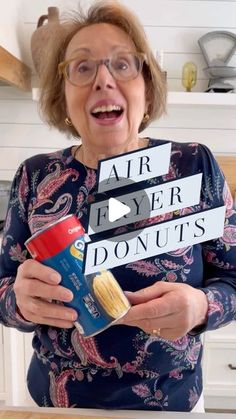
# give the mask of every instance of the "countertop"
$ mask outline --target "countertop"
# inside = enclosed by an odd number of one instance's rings
[[[149,418],[168,419],[236,419],[236,414],[212,413],[199,413],[167,412],[155,412],[123,410],[117,411],[104,410],[90,409],[86,409],[44,408],[33,407],[29,408],[24,408],[2,407],[0,410],[0,419],[67,419],[74,416],[78,419],[110,419],[114,418],[121,419],[145,419]]]

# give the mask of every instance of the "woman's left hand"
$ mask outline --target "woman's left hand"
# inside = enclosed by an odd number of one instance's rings
[[[159,281],[153,285],[135,292],[127,292],[126,294],[132,306],[126,315],[116,323],[139,327],[147,333],[154,334],[158,331],[158,335],[165,339],[174,340],[183,336],[195,327],[205,323],[208,309],[208,302],[205,293],[186,284],[170,283]]]

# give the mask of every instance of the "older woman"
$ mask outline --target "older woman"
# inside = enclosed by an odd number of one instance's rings
[[[235,232],[236,218],[225,180],[209,150],[201,145],[172,142],[172,151],[169,174],[152,181],[156,183],[204,172],[200,204],[187,209],[194,212],[227,204],[226,223],[232,225],[223,238],[111,269],[133,305],[120,323],[91,338],[84,339],[74,327],[77,314],[73,309],[54,302],[70,302],[73,297],[71,292],[60,285],[60,275],[54,270],[28,258],[24,244],[31,235],[50,223],[69,213],[77,214],[86,229],[88,222],[88,205],[96,196],[98,159],[118,155],[142,148],[163,144],[167,141],[144,138],[138,135],[150,122],[162,114],[165,108],[166,87],[165,81],[150,49],[140,24],[130,11],[117,3],[96,2],[85,15],[80,14],[65,24],[53,40],[47,61],[43,63],[41,107],[44,117],[50,125],[81,139],[80,144],[55,153],[35,156],[25,161],[19,168],[14,179],[5,228],[1,258],[1,322],[25,332],[35,331],[33,342],[34,353],[28,373],[28,388],[38,406],[82,407],[126,409],[184,411],[201,410],[199,399],[202,392],[201,359],[202,355],[201,332],[222,326],[235,318],[236,262]]]

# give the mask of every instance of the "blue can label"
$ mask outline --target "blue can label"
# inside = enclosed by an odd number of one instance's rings
[[[64,304],[75,309],[78,314],[78,318],[75,324],[80,333],[86,337],[94,335],[105,329],[127,312],[130,307],[129,302],[122,290],[110,271],[104,271],[84,276],[82,269],[85,244],[84,237],[80,236],[74,242],[52,257],[48,258],[43,261],[44,264],[53,268],[61,274],[62,279],[60,284],[65,287],[71,290],[74,296],[72,301]]]

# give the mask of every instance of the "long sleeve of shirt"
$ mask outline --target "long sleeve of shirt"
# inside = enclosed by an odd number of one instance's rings
[[[15,294],[13,289],[13,285],[15,281],[17,269],[20,264],[26,260],[27,252],[24,245],[24,241],[28,238],[30,234],[27,222],[27,216],[25,206],[29,192],[28,181],[24,165],[22,164],[19,168],[13,181],[5,225],[0,260],[0,321],[4,326],[14,327],[23,332],[31,332],[35,329],[36,325],[24,319],[17,308]]]
[[[208,301],[208,309],[207,322],[205,330],[212,330],[224,325],[233,320],[236,320],[236,214],[234,202],[228,186],[223,174],[208,149],[205,146],[202,151],[205,155],[204,161],[210,162],[212,185],[206,179],[203,193],[208,200],[214,199],[216,205],[225,205],[226,209],[224,232],[222,237],[202,244],[204,261],[204,286],[202,289],[206,294]]]
[[[202,187],[201,203],[203,210],[211,207],[226,206],[224,230],[223,236],[219,238],[201,244],[203,257],[203,277],[202,286],[199,287],[206,295],[208,302],[208,310],[205,325],[195,328],[190,334],[195,335],[209,330],[213,330],[223,326],[236,319],[236,213],[233,199],[226,180],[221,170],[209,149],[202,145],[198,147],[197,156],[200,157],[199,167],[202,167],[203,178]]]

